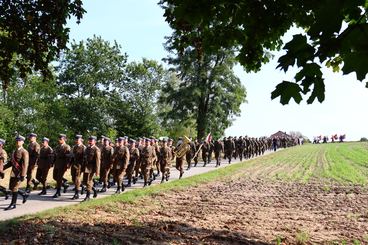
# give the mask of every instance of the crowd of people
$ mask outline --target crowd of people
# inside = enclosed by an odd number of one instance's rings
[[[275,138],[263,137],[259,138],[243,137],[226,137],[222,139],[213,140],[209,137],[202,141],[190,139],[186,137],[178,139],[176,143],[170,138],[140,138],[136,140],[125,137],[120,137],[113,141],[107,137],[102,136],[98,141],[96,136],[90,136],[86,146],[82,135],[76,135],[72,147],[67,144],[67,138],[65,134],[59,134],[58,143],[54,149],[49,145],[50,140],[46,137],[42,138],[41,145],[37,142],[37,134],[32,133],[28,135],[28,149],[24,149],[25,137],[19,135],[15,138],[16,148],[9,157],[4,149],[5,140],[0,139],[0,179],[4,178],[6,169],[11,168],[9,184],[9,189],[0,185],[0,192],[4,193],[6,199],[11,196],[11,203],[5,210],[15,209],[18,195],[20,195],[25,203],[31,191],[37,189],[38,185],[42,185],[42,190],[38,195],[46,195],[48,187],[47,179],[51,168],[53,178],[56,183],[54,198],[60,197],[62,189],[65,194],[69,187],[68,180],[65,176],[66,171],[70,170],[72,182],[74,186],[74,195],[71,199],[78,199],[85,194],[83,201],[89,201],[91,194],[95,198],[99,192],[106,192],[109,188],[116,186],[116,194],[123,192],[128,187],[137,182],[139,178],[143,179],[145,187],[161,176],[161,183],[169,180],[171,164],[175,161],[175,168],[180,172],[179,179],[183,176],[186,161],[188,171],[192,166],[196,167],[200,159],[204,162],[203,166],[209,164],[214,156],[216,167],[220,166],[222,157],[230,164],[233,159],[239,158],[240,161],[264,154],[267,150],[274,151],[280,147],[289,147],[297,144],[296,140],[291,138]],[[19,188],[22,181],[27,181],[25,190]],[[123,183],[123,178],[127,178],[127,185]]]

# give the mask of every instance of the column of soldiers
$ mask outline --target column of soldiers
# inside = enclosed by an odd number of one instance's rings
[[[220,166],[222,157],[230,164],[233,158],[247,159],[264,154],[268,150],[275,150],[275,148],[293,146],[293,139],[274,138],[229,137],[217,140],[203,141],[190,141],[186,146],[186,153],[182,156],[178,157],[175,149],[179,149],[184,142],[180,137],[175,147],[172,139],[159,140],[147,138],[140,138],[136,141],[127,137],[118,137],[113,144],[111,139],[104,137],[98,142],[96,136],[89,136],[87,145],[84,146],[83,135],[76,135],[73,147],[67,145],[67,138],[65,134],[59,134],[58,143],[54,150],[49,145],[49,139],[44,137],[40,146],[37,142],[37,134],[31,133],[28,138],[29,142],[27,150],[23,147],[25,138],[19,135],[15,138],[16,144],[16,149],[9,158],[3,147],[6,142],[0,138],[0,179],[4,178],[4,170],[12,167],[9,184],[9,191],[4,187],[0,186],[0,192],[4,193],[6,199],[10,196],[12,197],[11,204],[4,210],[16,209],[17,195],[22,196],[24,204],[27,200],[32,185],[35,190],[40,183],[43,189],[38,195],[46,195],[48,187],[47,179],[49,172],[53,167],[53,178],[56,183],[56,191],[52,198],[57,198],[61,196],[61,189],[65,194],[69,186],[64,175],[69,168],[74,186],[74,193],[73,200],[79,199],[81,195],[87,194],[82,201],[88,201],[93,192],[93,198],[97,197],[98,192],[106,192],[111,186],[116,186],[116,194],[124,192],[125,188],[137,183],[139,178],[143,179],[144,187],[149,185],[162,174],[161,183],[169,180],[170,176],[171,163],[175,160],[176,168],[180,174],[179,179],[184,175],[184,160],[187,164],[187,170],[191,169],[193,160],[196,168],[201,153],[204,166],[211,163],[213,154],[215,158],[216,167]],[[19,186],[26,179],[26,191],[19,190]],[[37,166],[36,178],[32,177]],[[122,183],[127,178],[127,184]],[[97,190],[98,185],[103,187]]]

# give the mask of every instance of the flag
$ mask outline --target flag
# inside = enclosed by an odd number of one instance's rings
[[[212,138],[211,133],[209,133],[206,138],[205,140],[207,143],[211,142]]]

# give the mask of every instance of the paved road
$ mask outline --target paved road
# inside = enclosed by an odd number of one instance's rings
[[[39,196],[38,193],[41,191],[33,191],[30,195],[27,202],[24,204],[22,204],[22,198],[18,196],[17,208],[13,210],[5,211],[2,210],[9,205],[11,196],[7,201],[4,197],[0,197],[0,220],[5,220],[25,215],[33,214],[42,211],[54,208],[77,204],[82,201],[85,195],[81,195],[80,200],[71,200],[72,196],[74,195],[73,186],[71,186],[66,193],[62,193],[58,199],[53,199],[52,197],[56,191],[53,189],[49,189],[47,195],[43,196]],[[203,162],[198,164],[197,167],[192,167],[189,171],[185,171],[183,178],[192,176],[215,170],[215,162],[213,159],[212,162],[205,167],[203,167]],[[114,194],[116,189],[115,187],[111,187],[107,192],[103,193],[99,193],[97,198],[102,198]],[[129,188],[126,188],[124,193],[135,189],[143,187],[143,180],[139,180],[136,184]],[[179,172],[174,168],[172,168],[171,171],[170,181],[175,180],[179,178]],[[224,167],[229,165],[223,159],[220,168]],[[160,183],[161,178],[160,177],[154,181],[152,185]],[[231,163],[239,162],[238,158]]]

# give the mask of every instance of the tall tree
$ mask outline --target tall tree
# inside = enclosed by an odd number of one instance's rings
[[[236,63],[234,53],[230,50],[223,50],[212,53],[203,53],[199,56],[197,51],[197,47],[188,47],[184,50],[182,50],[173,57],[169,57],[167,60],[169,64],[173,65],[181,81],[178,85],[172,84],[166,84],[164,91],[167,97],[161,98],[173,108],[168,115],[173,118],[185,120],[195,120],[198,138],[203,138],[206,133],[210,132],[216,137],[223,135],[225,129],[231,125],[232,118],[240,113],[240,105],[245,102],[246,92],[240,81],[233,72],[233,68]],[[167,48],[175,53],[175,47],[171,41],[175,38],[168,40]]]
[[[65,51],[63,55],[58,68],[59,74],[57,82],[58,87],[61,98],[65,103],[69,112],[67,124],[66,126],[78,133],[85,133],[93,131],[98,131],[103,134],[107,132],[114,124],[114,120],[111,116],[110,112],[113,108],[112,99],[120,97],[117,87],[122,87],[122,84],[126,78],[125,71],[127,60],[127,55],[121,52],[121,48],[116,42],[113,44],[98,37],[94,37],[78,43],[73,42],[70,49]]]
[[[45,76],[51,76],[51,72],[49,69],[49,63],[55,59],[61,50],[65,48],[69,37],[69,30],[66,26],[67,19],[75,16],[78,23],[85,11],[82,7],[82,0],[67,0],[63,1],[51,0],[2,0],[0,6],[0,80],[5,93],[11,79],[17,71],[23,78],[32,71],[39,71]]]
[[[130,135],[134,137],[143,136],[149,137],[153,136],[157,137],[164,133],[162,126],[162,121],[158,116],[162,106],[157,102],[163,85],[167,80],[171,78],[168,71],[160,64],[156,61],[144,59],[140,62],[132,62],[128,64],[126,69],[127,79],[123,87],[120,87],[120,93],[122,94],[125,104],[124,108],[116,107],[114,118],[116,118],[116,126],[118,131]]]
[[[188,46],[195,46],[200,43],[199,53],[214,52],[218,50],[236,48],[238,52],[238,61],[244,66],[247,71],[258,71],[262,64],[266,63],[271,59],[270,51],[279,50],[282,46],[287,52],[280,58],[278,68],[286,71],[291,67],[295,65],[301,69],[295,74],[294,81],[282,81],[271,94],[272,99],[279,97],[282,104],[287,104],[292,97],[299,104],[305,94],[308,98],[307,103],[313,103],[316,99],[321,103],[325,97],[325,88],[321,64],[331,68],[335,71],[342,70],[343,74],[356,73],[358,80],[363,81],[368,73],[368,46],[366,41],[368,33],[368,0],[313,0],[309,1],[291,0],[246,0],[234,1],[230,0],[208,1],[199,1],[161,0],[159,4],[165,9],[165,16],[167,21],[177,34],[174,43],[178,51]],[[281,38],[293,26],[301,27],[304,31],[294,36],[292,40],[283,46]],[[203,27],[207,27],[199,42],[195,31]]]

